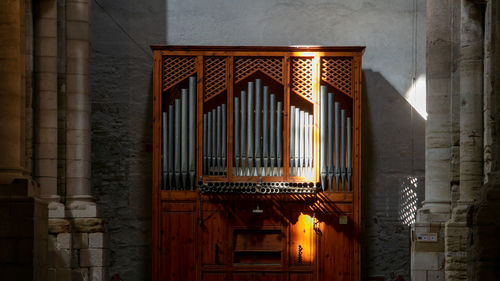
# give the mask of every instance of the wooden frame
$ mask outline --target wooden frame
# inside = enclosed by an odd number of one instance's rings
[[[154,54],[153,83],[153,204],[153,245],[152,249],[153,263],[153,280],[161,280],[160,262],[162,253],[161,243],[162,223],[162,207],[169,202],[183,202],[192,204],[201,219],[202,204],[211,200],[209,196],[201,194],[197,191],[169,191],[161,190],[161,123],[164,72],[163,58],[167,56],[185,56],[194,57],[195,61],[194,70],[197,75],[197,101],[196,178],[205,181],[228,181],[259,182],[259,177],[236,177],[232,175],[233,137],[233,103],[233,89],[235,82],[235,57],[282,57],[282,76],[284,110],[283,121],[284,130],[283,135],[283,165],[284,175],[279,177],[262,177],[262,182],[270,181],[303,182],[305,178],[289,176],[289,148],[287,144],[289,137],[289,119],[290,97],[292,91],[291,70],[291,58],[313,58],[312,87],[312,98],[314,117],[314,143],[319,143],[319,87],[326,82],[321,79],[321,58],[351,58],[350,84],[352,104],[353,132],[352,161],[353,167],[352,192],[331,192],[314,195],[316,202],[330,203],[333,209],[344,210],[345,206],[350,206],[346,213],[352,222],[352,250],[350,255],[352,262],[348,265],[350,280],[360,280],[360,224],[361,214],[360,210],[361,198],[361,59],[365,47],[247,47],[205,46],[152,46]],[[227,99],[227,176],[202,176],[202,148],[204,92],[204,58],[218,56],[227,58],[225,79]],[[285,202],[301,200],[292,195],[270,196],[259,195],[261,199]],[[196,267],[196,280],[202,280],[203,266],[199,258]],[[319,145],[314,145],[314,167],[319,167]],[[319,169],[315,168],[313,182],[319,182]],[[196,234],[196,247],[200,247],[201,237]],[[272,271],[277,269],[263,266],[261,270]],[[315,258],[314,267],[320,268],[320,263]],[[217,272],[217,267],[207,270]],[[319,276],[315,275],[314,280],[319,280]]]

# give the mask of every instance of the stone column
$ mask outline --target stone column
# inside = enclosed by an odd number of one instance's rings
[[[25,64],[24,11],[24,1],[0,1],[0,86],[2,90],[0,92],[0,148],[1,152],[0,159],[0,184],[10,184],[14,179],[24,177],[29,174],[25,166]]]
[[[58,140],[57,123],[57,25],[57,0],[40,0],[37,5],[35,27],[35,75],[37,98],[37,123],[35,127],[37,131],[36,136],[36,170],[35,175],[40,185],[40,194],[41,198],[49,202],[49,217],[53,218],[58,217],[64,217],[64,205],[59,202],[59,197],[57,191],[57,144]]]
[[[66,146],[66,175],[67,213],[69,217],[97,217],[97,210],[90,193],[90,113],[89,88],[89,0],[66,0],[66,79],[67,83],[66,94]]]

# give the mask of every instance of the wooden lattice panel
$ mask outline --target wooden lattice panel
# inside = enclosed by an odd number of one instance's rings
[[[322,58],[321,63],[321,79],[344,93],[349,96],[351,96],[351,80],[352,58],[336,57],[331,58]]]
[[[164,56],[163,59],[163,91],[167,90],[176,84],[192,75],[196,73],[195,66],[195,57],[185,56]]]
[[[255,72],[259,70],[275,80],[279,83],[282,83],[283,72],[282,61],[282,57],[267,57],[263,58],[249,57],[240,57],[235,60],[235,77],[236,83],[241,81]]]
[[[227,89],[226,80],[226,57],[205,57],[204,64],[204,76],[205,80],[204,87],[204,100],[206,101],[222,92]]]
[[[292,72],[291,79],[291,90],[302,97],[311,102],[314,102],[313,95],[313,58],[292,58],[291,68]]]

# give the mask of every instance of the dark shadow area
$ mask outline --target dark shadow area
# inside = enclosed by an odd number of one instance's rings
[[[91,118],[92,166],[92,193],[100,207],[103,218],[108,222],[109,250],[109,275],[118,274],[125,280],[151,280],[151,196],[152,174],[152,74],[153,57],[149,45],[166,43],[166,0],[135,1],[131,0],[110,1],[93,0],[91,4],[91,67],[90,71],[92,112]]]
[[[404,98],[380,73],[364,69],[362,83],[362,184],[361,188],[362,196],[362,280],[376,280],[372,278],[385,278],[379,280],[397,280],[399,275],[405,280],[410,280],[410,243],[409,226],[405,222],[406,218],[401,218],[401,191],[409,178],[417,178],[421,188],[419,192],[418,205],[422,200],[425,153],[425,121],[411,106]]]

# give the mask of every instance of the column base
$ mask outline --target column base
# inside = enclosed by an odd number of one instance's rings
[[[100,216],[100,213],[95,202],[93,202],[93,198],[90,196],[81,196],[77,197],[73,197],[69,198],[66,204],[66,208],[65,213],[67,218],[96,218]]]

